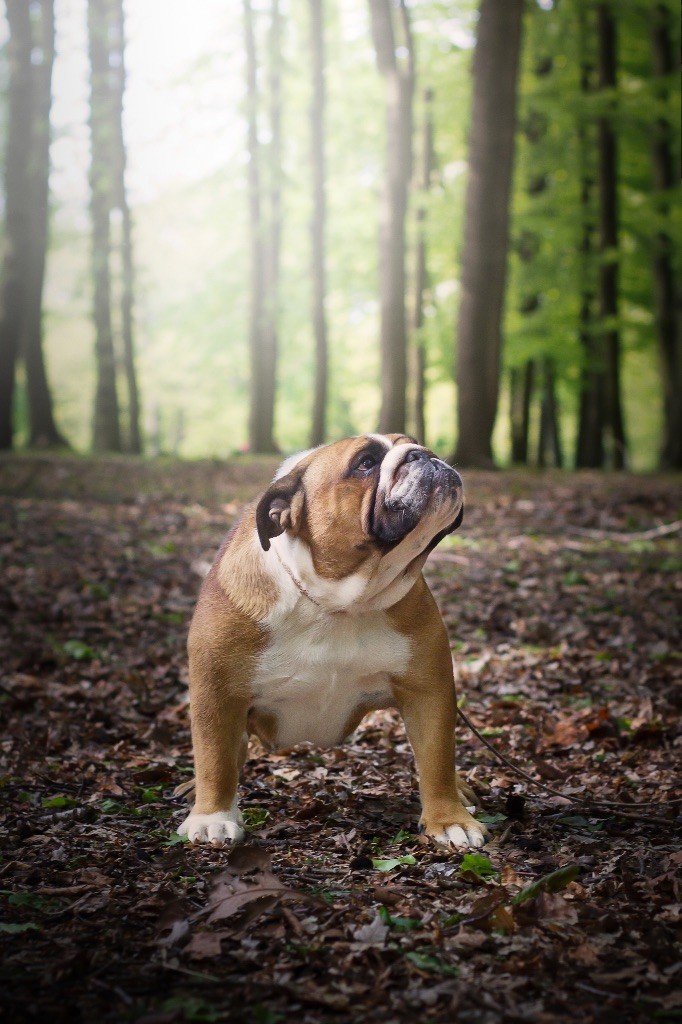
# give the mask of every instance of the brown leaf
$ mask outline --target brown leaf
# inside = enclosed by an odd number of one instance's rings
[[[313,900],[308,894],[287,888],[270,870],[270,858],[266,851],[260,847],[238,846],[229,855],[227,868],[217,876],[208,899],[208,907],[212,909],[208,917],[209,922],[224,920],[240,913],[249,905],[258,904],[250,908],[249,919],[253,920],[280,899]]]
[[[221,939],[230,933],[223,931],[201,931],[194,934],[185,948],[185,953],[194,959],[205,959],[219,956],[221,952]]]
[[[492,918],[497,910],[510,899],[510,894],[501,886],[492,890],[475,901],[462,924],[473,924],[487,931],[493,929]]]
[[[571,951],[571,960],[584,966],[593,966],[599,962],[599,953],[596,947],[588,942],[582,942]]]
[[[551,923],[563,925],[575,924],[578,919],[576,908],[566,901],[564,897],[557,893],[547,892],[541,892],[534,901],[534,908],[537,920],[544,924]]]
[[[356,929],[352,933],[353,937],[356,941],[367,945],[380,946],[384,946],[389,930],[389,926],[382,922],[381,918],[377,912],[372,921]]]

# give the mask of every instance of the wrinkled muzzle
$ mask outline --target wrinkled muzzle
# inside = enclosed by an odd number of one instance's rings
[[[463,486],[461,478],[457,472],[427,449],[416,445],[399,445],[388,452],[383,461],[374,503],[371,532],[377,541],[388,546],[397,544],[419,525],[428,525],[432,536],[449,532],[460,524],[463,499]]]

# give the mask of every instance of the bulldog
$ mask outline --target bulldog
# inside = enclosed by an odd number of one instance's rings
[[[338,745],[352,733],[366,714],[377,709],[398,708],[414,753],[419,779],[422,830],[440,844],[460,848],[482,846],[486,831],[464,805],[475,801],[471,790],[459,780],[455,767],[456,698],[451,654],[445,626],[421,571],[428,556],[441,539],[460,525],[463,515],[463,482],[456,471],[408,436],[369,434],[350,438],[294,455],[282,464],[268,490],[250,506],[225,539],[202,587],[189,632],[190,711],[196,782],[194,807],[177,830],[194,842],[238,842],[244,834],[237,793],[239,775],[247,754],[249,735],[255,734],[269,751],[307,741],[323,746]]]

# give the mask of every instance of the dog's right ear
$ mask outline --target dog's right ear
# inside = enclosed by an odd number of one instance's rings
[[[296,534],[301,526],[305,501],[305,495],[302,483],[303,471],[297,467],[287,475],[274,481],[259,501],[256,510],[256,526],[262,548],[266,551],[270,548],[270,540],[288,530]]]

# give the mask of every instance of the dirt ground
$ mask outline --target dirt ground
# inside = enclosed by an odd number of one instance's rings
[[[412,755],[397,715],[383,711],[367,718],[349,744],[328,751],[302,746],[271,756],[254,746],[244,773],[242,799],[250,836],[237,851],[192,847],[173,832],[186,810],[173,789],[192,774],[186,693],[185,635],[202,576],[224,532],[272,471],[272,462],[181,464],[14,457],[0,460],[0,950],[0,1018],[5,1021],[165,1024],[185,1021],[306,1022],[591,1022],[668,1021],[682,1017],[681,963],[673,940],[680,918],[679,778],[675,779],[680,681],[681,533],[659,529],[682,518],[680,478],[549,474],[464,474],[468,498],[463,528],[434,552],[426,573],[449,628],[463,708],[494,746],[565,797],[545,793],[516,776],[460,724],[458,765],[477,792],[492,839],[482,851],[467,855],[434,847],[417,831],[419,808]]]

